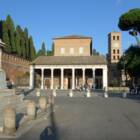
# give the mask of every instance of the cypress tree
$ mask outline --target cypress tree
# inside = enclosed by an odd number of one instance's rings
[[[5,44],[6,42],[7,47],[4,48],[4,51],[8,53],[11,53],[11,49],[9,37],[8,33],[8,29],[7,26],[6,21],[2,21],[2,39]]]
[[[30,55],[29,56],[30,61],[31,60],[35,59],[36,55],[36,52],[33,41],[32,36],[30,36],[29,39],[29,51],[30,49],[29,53]]]
[[[24,34],[25,44],[25,48],[26,58],[28,58],[29,54],[29,48],[28,35],[28,29],[26,27],[24,30]]]
[[[41,50],[42,48],[42,54],[43,56],[48,55],[46,53],[46,49],[44,41],[42,44]]]
[[[20,40],[20,36],[17,30],[16,29],[15,36],[15,44],[17,52],[17,56],[20,57],[21,57],[22,53],[21,51]]]
[[[0,22],[0,39],[2,39],[2,19]]]
[[[15,27],[12,19],[9,14],[6,19],[6,21],[8,32],[9,39],[11,48],[11,52],[14,53],[16,53],[15,41],[14,37]]]
[[[19,57],[26,58],[26,53],[25,52],[26,48],[25,50],[25,44],[24,33],[21,27],[18,25],[16,29],[20,37],[20,44],[21,56]]]
[[[9,14],[6,19],[7,20],[2,21],[1,19],[0,24],[0,38],[2,38],[3,42],[6,43],[7,47],[4,48],[4,51],[10,54],[13,53],[20,57],[27,59],[32,60],[36,57],[36,51],[35,49],[33,40],[31,36],[29,38],[28,29],[26,28],[23,30],[19,25],[15,27],[17,28],[15,29],[14,23],[11,17],[10,16]],[[45,44],[43,44],[43,49],[45,48]]]
[[[45,47],[45,43],[43,42],[40,50],[38,51],[37,56],[38,57],[39,56],[43,56],[47,55],[46,48]]]

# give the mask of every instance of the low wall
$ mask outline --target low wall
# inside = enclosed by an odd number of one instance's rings
[[[127,87],[108,87],[108,91],[112,91],[114,92],[117,91],[115,92],[124,91],[129,91],[129,88]]]

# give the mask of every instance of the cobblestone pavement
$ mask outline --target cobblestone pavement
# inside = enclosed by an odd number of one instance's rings
[[[64,96],[59,96],[55,98],[55,107],[53,106],[50,108],[55,112],[46,120],[44,119],[25,134],[18,139],[25,140],[40,140],[96,140],[136,140],[140,139],[140,98],[134,98],[124,99],[119,96],[113,96],[107,99],[100,96],[92,96],[91,98],[87,98],[78,96],[71,98]]]

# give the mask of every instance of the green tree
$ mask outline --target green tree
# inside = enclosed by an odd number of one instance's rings
[[[132,9],[125,13],[120,16],[118,25],[121,30],[124,31],[129,31],[129,34],[135,37],[137,42],[137,44],[140,48],[140,41],[138,35],[140,35],[140,9],[136,8],[138,9]]]
[[[20,57],[21,57],[22,53],[21,51],[20,40],[20,36],[17,30],[15,32],[15,44],[17,52],[17,56]]]
[[[140,48],[137,46],[131,46],[127,49],[129,50],[126,50],[124,54],[121,58],[118,64],[118,68],[122,70],[123,69],[125,69],[125,72],[132,78],[130,79],[134,79],[134,80],[138,78],[136,77],[140,77]]]
[[[2,19],[0,22],[0,39],[2,39]]]
[[[54,42],[52,45],[52,49],[51,50],[47,50],[47,56],[53,56],[54,54]]]
[[[6,43],[7,47],[4,48],[4,51],[10,54],[14,54],[13,53],[20,57],[27,59],[31,59],[30,60],[34,59],[36,55],[36,51],[34,45],[34,43],[32,37],[29,37],[28,30],[29,29],[25,28],[24,29],[19,26],[21,25],[17,25],[15,29],[14,23],[11,17],[10,16],[9,14],[6,19],[7,20],[1,20],[0,23],[0,38],[2,38],[3,42]]]
[[[20,37],[20,42],[21,56],[22,58],[26,58],[26,52],[25,43],[24,32],[22,28],[18,25],[16,28],[17,31]]]
[[[7,25],[5,21],[2,21],[2,39],[5,44],[6,42],[7,47],[4,48],[4,51],[8,53],[11,53],[11,49],[10,42],[9,38]]]
[[[46,56],[47,55],[46,46],[45,48],[45,43],[43,42],[40,50],[39,51],[38,50],[37,57],[40,56]]]
[[[46,52],[47,54],[45,44],[43,41],[42,45],[41,49],[42,47],[42,55],[45,55],[43,56],[47,55]]]
[[[36,52],[33,41],[33,40],[31,35],[29,38],[29,52],[30,56],[29,54],[29,60],[34,60],[36,56]]]
[[[29,54],[29,48],[28,35],[28,29],[26,27],[24,30],[24,34],[25,44],[25,48],[26,58],[28,58]]]
[[[53,56],[53,51],[51,50],[47,50],[47,56]]]
[[[92,55],[99,55],[99,52],[95,51],[97,50],[95,49],[92,50]]]
[[[16,53],[15,41],[14,37],[15,27],[12,19],[9,14],[6,19],[6,21],[8,32],[9,39],[11,48],[11,52],[14,53]]]

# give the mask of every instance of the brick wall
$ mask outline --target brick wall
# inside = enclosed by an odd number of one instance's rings
[[[11,55],[4,53],[2,55],[2,69],[5,71],[7,79],[8,79],[12,82],[14,82],[14,84],[17,84],[17,80],[19,77],[23,77],[23,75],[25,75],[28,71],[29,73],[29,63],[31,62],[24,59]]]

